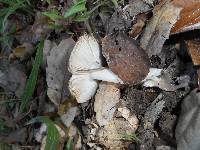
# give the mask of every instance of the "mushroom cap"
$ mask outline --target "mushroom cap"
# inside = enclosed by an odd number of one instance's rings
[[[121,78],[125,84],[137,84],[141,82],[147,75],[149,72],[150,64],[149,59],[145,51],[136,44],[136,41],[129,37],[125,34],[120,32],[118,35],[107,35],[102,41],[102,52],[104,57],[106,58],[108,65],[112,72],[119,76],[120,80]]]

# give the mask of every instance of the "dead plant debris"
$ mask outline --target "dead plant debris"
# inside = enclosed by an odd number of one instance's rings
[[[0,0],[0,137],[0,150],[91,150],[122,150],[126,149],[135,150],[200,150],[199,140],[200,138],[199,125],[200,116],[199,109],[200,69],[200,0],[92,0],[6,0]]]

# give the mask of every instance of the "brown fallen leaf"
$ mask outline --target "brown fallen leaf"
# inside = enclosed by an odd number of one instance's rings
[[[165,40],[169,38],[170,31],[173,26],[176,22],[179,16],[180,12],[182,8],[179,6],[173,4],[170,0],[165,0],[167,1],[162,2],[154,8],[153,12],[153,16],[150,21],[147,25],[141,38],[140,42],[140,46],[145,50],[149,57],[153,56],[151,55],[156,55],[160,53],[164,44]]]
[[[136,17],[136,23],[132,25],[134,26],[131,27],[131,31],[129,31],[129,36],[133,37],[131,38],[136,38],[137,37],[141,34],[144,27],[146,23],[148,16],[147,18],[147,14],[144,13],[139,15]]]
[[[198,0],[173,0],[173,4],[179,6],[183,8],[180,13],[180,16],[176,23],[174,25],[171,31],[172,34],[177,33],[183,32],[196,29],[200,29],[200,1]]]
[[[99,88],[96,94],[95,99],[94,106],[94,110],[96,113],[96,119],[99,125],[102,126],[107,125],[109,122],[113,117],[114,113],[116,109],[115,105],[119,102],[120,98],[120,91],[115,85],[110,83],[105,83],[103,82],[99,84]]]
[[[188,40],[190,41],[186,41],[188,49],[189,54],[191,57],[194,65],[198,65],[196,66],[200,65],[200,40]]]
[[[62,102],[69,96],[69,92],[67,87],[67,83],[71,75],[68,71],[67,69],[69,57],[75,43],[72,38],[67,38],[69,39],[62,40],[58,46],[53,47],[51,51],[47,57],[47,64],[46,73],[47,79],[46,77],[48,87],[47,92],[47,94],[50,100],[57,106]]]
[[[102,52],[107,61],[109,67],[114,73],[118,75],[120,79],[122,79],[124,83],[132,84],[136,84],[143,80],[146,76],[148,74],[150,65],[148,57],[144,50],[137,46],[136,42],[132,39],[123,33],[120,32],[118,35],[107,35],[102,41],[102,48],[103,48]]]

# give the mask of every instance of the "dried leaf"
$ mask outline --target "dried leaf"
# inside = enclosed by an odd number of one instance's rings
[[[173,27],[171,31],[172,34],[177,33],[183,32],[196,29],[200,29],[200,1],[196,0],[189,0],[191,1],[185,0],[173,0],[173,4],[179,6],[181,6],[183,8],[180,14],[180,16],[179,18]]]
[[[188,51],[192,59],[194,65],[198,65],[196,66],[200,65],[200,41],[196,40],[189,40],[191,41],[186,41],[188,47]]]
[[[95,97],[94,108],[95,113],[96,111],[96,119],[99,125],[102,126],[107,125],[109,122],[113,117],[113,115],[116,109],[115,106],[119,101],[120,97],[120,90],[114,85],[107,83],[101,83],[99,86],[99,88]]]
[[[62,40],[58,46],[53,47],[48,56],[47,57],[47,64],[46,73],[47,79],[46,77],[48,87],[47,94],[49,98],[55,105],[59,105],[62,101],[66,99],[67,96],[69,96],[69,93],[67,87],[67,83],[70,77],[70,73],[67,70],[68,63],[67,65],[67,63],[69,59],[70,55],[70,54],[75,43],[74,43],[73,39],[69,38],[68,39]]]
[[[136,38],[142,33],[143,27],[144,27],[146,23],[145,23],[147,19],[147,15],[145,14],[140,14],[142,15],[138,15],[136,19],[136,23],[132,25],[134,26],[131,27],[131,31],[129,31],[129,36],[133,37],[131,38]]]
[[[179,16],[181,9],[181,7],[177,6],[176,6],[169,0],[168,0],[163,3],[160,4],[154,8],[154,14],[144,31],[144,32],[142,35],[140,42],[141,47],[146,51],[149,57],[153,56],[151,55],[156,55],[160,53],[164,44],[165,40],[169,38],[170,31],[172,27],[176,22]]]
[[[176,127],[175,133],[177,144],[177,149],[180,150],[189,150],[187,149],[195,150],[199,149],[200,145],[199,141],[200,137],[200,129],[199,131],[200,125],[200,114],[199,112],[200,94],[197,90],[199,89],[195,89],[183,100],[181,108],[181,113],[179,117],[178,123]]]
[[[124,83],[135,84],[139,83],[145,78],[149,71],[149,61],[148,57],[144,51],[140,48],[139,48],[134,40],[122,33],[116,36],[114,35],[109,35],[104,38],[102,42],[103,52],[103,54],[107,61],[109,68],[122,79]]]

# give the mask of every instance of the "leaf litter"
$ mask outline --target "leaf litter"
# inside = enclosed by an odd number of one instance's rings
[[[0,147],[5,146],[14,149],[134,149],[148,150],[153,149],[189,149],[186,147],[199,148],[198,142],[193,139],[199,139],[198,128],[198,105],[192,106],[188,103],[198,99],[199,78],[199,36],[198,31],[193,29],[199,29],[199,1],[173,0],[166,0],[158,1],[154,0],[104,1],[70,1],[23,1],[23,6],[13,10],[8,6],[13,6],[20,1],[0,1],[4,20],[0,19],[0,38],[1,44],[0,63]],[[186,109],[185,101],[191,109]]]
[[[73,39],[69,38],[69,39],[62,40],[58,46],[55,46],[50,50],[49,55],[46,56],[47,65],[46,69],[46,73],[47,79],[46,77],[48,87],[47,94],[49,98],[55,105],[59,105],[61,103],[65,100],[66,100],[69,95],[69,91],[67,85],[67,81],[69,80],[70,74],[65,66],[69,65],[68,64],[67,59],[68,61],[72,48],[74,47],[74,43]]]

